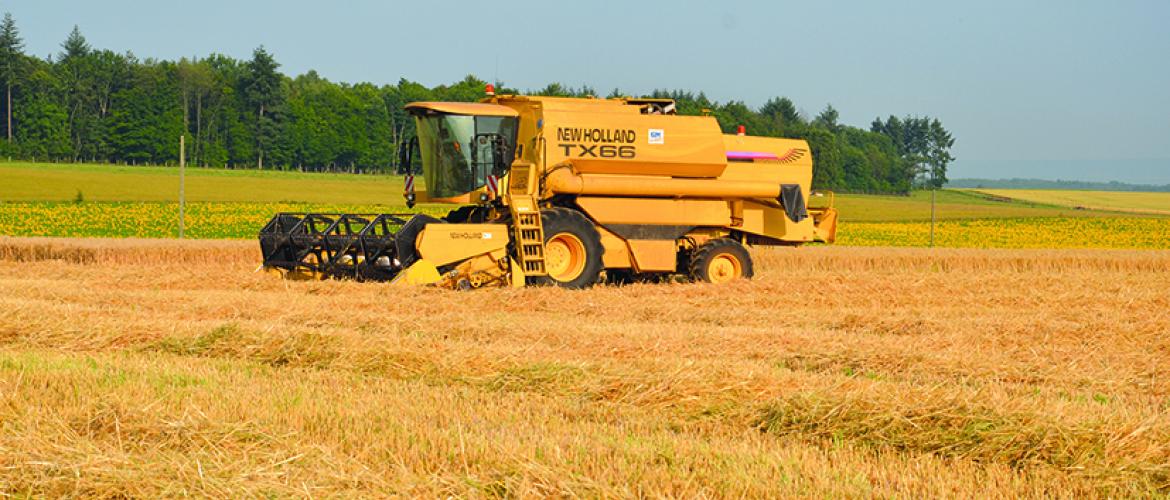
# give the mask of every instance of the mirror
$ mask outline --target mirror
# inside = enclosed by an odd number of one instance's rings
[[[507,172],[511,158],[507,157],[509,150],[506,138],[497,134],[493,146],[493,165],[492,174],[502,178]]]
[[[418,156],[416,153],[419,148],[418,137],[412,137],[411,139],[400,142],[398,148],[398,159],[396,173],[400,175],[411,174],[417,174],[419,169],[413,166],[413,159]]]

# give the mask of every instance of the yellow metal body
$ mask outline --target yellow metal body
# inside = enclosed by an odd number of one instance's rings
[[[403,272],[409,274],[408,283],[438,284],[450,288],[477,288],[490,285],[505,286],[513,284],[512,279],[518,279],[521,286],[524,282],[524,274],[508,255],[507,248],[510,240],[509,227],[504,224],[429,224],[417,236],[415,247],[423,258]],[[437,268],[446,266],[453,268],[440,276]],[[423,269],[415,271],[421,265]]]
[[[515,117],[519,115],[514,109],[496,104],[488,103],[446,102],[418,102],[408,104],[405,108],[409,111],[414,109],[427,110],[458,115],[491,116],[498,116]]]
[[[507,249],[510,239],[508,226],[503,224],[430,224],[418,234],[415,245],[422,258],[403,271],[394,281],[406,284],[437,284],[451,288],[477,288],[490,285],[501,286],[520,286],[524,284],[525,273],[514,260],[509,257]],[[438,268],[449,267],[449,271],[441,274]]]
[[[776,245],[834,241],[837,219],[830,195],[827,205],[808,206],[815,197],[811,189],[813,158],[808,144],[802,140],[724,134],[711,116],[680,116],[669,113],[670,100],[533,97],[505,95],[488,97],[479,103],[412,103],[407,109],[417,112],[516,118],[515,152],[497,200],[503,205],[521,204],[525,213],[509,207],[515,217],[568,201],[595,223],[602,242],[604,268],[649,272],[676,272],[678,251],[714,238],[733,236],[744,243]],[[430,224],[418,239],[419,254],[440,267],[476,257],[485,260],[464,270],[521,265],[535,275],[558,272],[571,274],[575,269],[563,269],[564,253],[573,251],[570,242],[528,253],[518,263],[497,255],[522,233],[499,224]],[[471,203],[483,199],[488,189],[480,188],[458,196],[437,200],[420,193],[421,200]],[[719,263],[720,276],[736,275],[735,263]]]
[[[439,273],[435,265],[425,259],[421,259],[399,273],[391,282],[392,285],[411,286],[435,284],[442,280],[442,276]]]
[[[506,248],[509,241],[508,226],[503,224],[431,224],[420,232],[416,240],[416,248],[423,257],[438,267],[462,261],[471,257]]]

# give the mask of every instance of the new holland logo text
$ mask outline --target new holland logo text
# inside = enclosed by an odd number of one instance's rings
[[[452,239],[492,239],[492,233],[486,232],[452,232],[449,237]]]
[[[584,142],[607,143],[633,143],[636,139],[636,134],[634,130],[630,129],[574,128],[568,128],[558,127],[557,132],[558,141]]]
[[[636,157],[636,149],[634,144],[637,139],[637,133],[632,129],[606,129],[600,128],[558,127],[557,132],[558,145],[565,156],[584,158],[616,158],[631,159]]]

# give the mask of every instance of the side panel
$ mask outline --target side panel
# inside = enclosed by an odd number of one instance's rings
[[[433,223],[426,226],[417,238],[416,245],[421,257],[439,267],[475,256],[506,248],[509,241],[508,226],[501,224],[451,224]]]
[[[639,272],[669,272],[677,270],[677,239],[696,227],[725,227],[731,223],[731,210],[728,202],[723,200],[600,197],[582,196],[577,198],[577,203],[586,213],[600,224],[599,230],[606,250],[604,261],[606,268],[633,268]]]
[[[545,147],[539,140],[540,130],[537,125],[542,123],[542,109],[539,102],[524,101],[508,103],[517,109],[520,116],[517,137],[518,153],[517,158],[539,166]]]
[[[603,260],[603,266],[606,268],[629,268],[633,265],[631,259],[629,249],[625,240],[615,234],[604,227],[598,226],[597,229],[601,237],[601,243],[604,249]]]
[[[730,162],[720,180],[738,180],[765,181],[775,184],[800,184],[804,200],[809,200],[813,166],[813,160],[810,147],[805,140],[728,135],[724,135],[724,141],[728,154],[747,153],[763,153],[774,158],[747,162]]]
[[[744,201],[743,222],[742,227],[736,228],[748,233],[755,234],[790,242],[804,242],[813,241],[815,228],[813,218],[809,217],[798,223],[788,219],[784,210],[753,201]]]
[[[629,198],[581,196],[576,199],[578,205],[592,218],[602,224],[636,224],[702,226],[725,226],[730,224],[730,213],[729,202],[722,200],[651,198]]]
[[[673,240],[635,240],[631,239],[628,243],[634,258],[634,269],[638,272],[671,272],[676,270],[677,262],[677,243]]]
[[[743,180],[766,181],[774,185],[795,184],[800,186],[800,191],[806,204],[811,198],[811,187],[813,160],[810,148],[806,141],[801,140],[731,135],[724,135],[724,141],[729,155],[762,153],[769,158],[746,162],[731,162],[720,180]],[[815,236],[815,226],[812,216],[797,223],[789,219],[782,208],[775,205],[776,198],[767,200],[744,200],[742,231],[782,241],[798,243],[813,241]]]
[[[579,110],[544,110],[541,132],[547,144],[548,166],[570,159],[576,170],[582,173],[656,175],[687,177],[716,177],[721,174],[726,165],[722,135],[715,118],[690,116],[623,114],[592,111],[584,107]]]

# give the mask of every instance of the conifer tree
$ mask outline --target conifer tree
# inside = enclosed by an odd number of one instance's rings
[[[275,116],[276,109],[282,101],[281,76],[277,71],[279,65],[269,53],[261,46],[254,51],[252,60],[248,62],[244,85],[244,95],[247,102],[256,114],[255,139],[258,169],[263,169],[265,153],[270,150],[277,134]]]
[[[23,42],[19,35],[13,16],[9,13],[5,13],[4,19],[0,25],[0,75],[5,80],[6,94],[6,126],[7,140],[10,144],[13,140],[12,103],[12,90],[17,81],[23,56]]]

